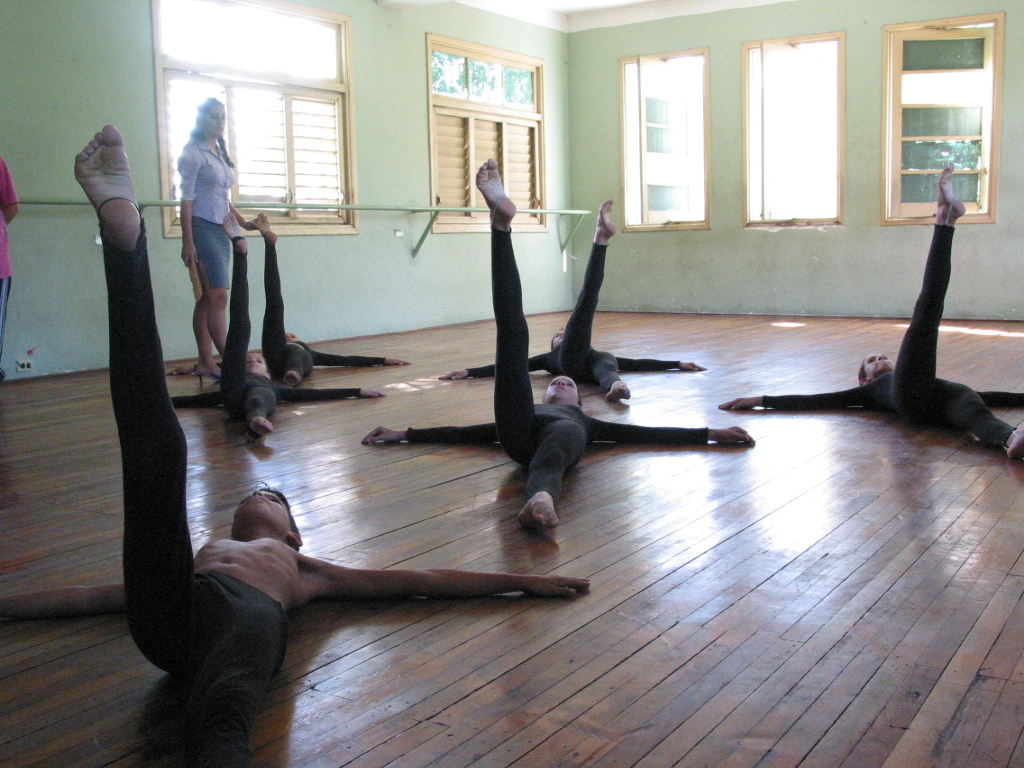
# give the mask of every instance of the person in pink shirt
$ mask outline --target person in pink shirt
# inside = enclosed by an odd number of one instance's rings
[[[4,333],[8,302],[11,288],[12,274],[7,231],[7,226],[20,211],[19,200],[10,173],[4,160],[0,157],[0,356],[2,358]],[[0,383],[7,377],[4,371],[0,366]]]

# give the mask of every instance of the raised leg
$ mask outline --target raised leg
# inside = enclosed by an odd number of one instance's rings
[[[954,230],[952,225],[936,224],[925,268],[922,286],[909,326],[903,338],[893,374],[892,396],[894,408],[905,417],[916,420],[927,420],[931,415],[933,389],[935,384],[938,332],[951,273],[951,249]],[[939,185],[939,212],[955,212],[957,203],[961,212],[963,207],[952,195],[952,165],[941,174]],[[945,218],[957,218],[951,214]]]
[[[262,352],[272,376],[277,378],[284,377],[287,371],[287,344],[284,319],[284,305],[276,247],[276,236],[269,228],[269,219],[262,213],[256,218],[256,223],[264,238],[265,250],[264,284],[266,304],[262,329]],[[301,379],[301,374],[297,381],[287,382],[291,386],[297,385]]]
[[[602,205],[598,215],[597,229],[583,284],[577,299],[577,303],[566,325],[562,342],[554,351],[558,358],[562,370],[568,375],[577,379],[583,379],[591,373],[586,368],[586,360],[591,350],[593,318],[598,304],[600,291],[603,283],[607,244],[616,231],[609,217],[613,201],[609,200]]]
[[[111,394],[122,457],[124,522],[123,563],[129,627],[136,643],[150,661],[169,672],[186,672],[193,600],[193,560],[185,508],[186,443],[166,389],[162,352],[156,323],[145,233],[138,210],[121,133],[107,125],[76,157],[75,176],[98,212],[103,239],[109,313]]]
[[[245,416],[245,400],[248,344],[250,340],[251,324],[249,313],[249,293],[247,275],[247,242],[244,237],[237,235],[233,238],[233,268],[229,308],[230,319],[224,353],[221,365],[221,384],[222,402],[229,413],[237,418]]]
[[[489,160],[481,168],[477,176],[477,184],[492,212],[491,254],[492,258],[492,298],[497,330],[494,402],[497,433],[502,447],[513,460],[527,465],[533,455],[533,447],[531,439],[534,405],[528,367],[529,332],[522,306],[522,289],[511,241],[511,223],[516,208],[505,195],[495,161]]]

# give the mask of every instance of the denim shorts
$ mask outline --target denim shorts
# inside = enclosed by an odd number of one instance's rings
[[[215,224],[203,218],[192,216],[192,228],[193,238],[198,258],[206,268],[211,288],[227,288],[229,284],[229,269],[232,244],[230,238],[221,224]]]

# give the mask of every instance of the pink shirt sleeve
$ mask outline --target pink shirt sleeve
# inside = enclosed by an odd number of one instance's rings
[[[0,157],[0,207],[19,202],[17,194],[6,163]]]

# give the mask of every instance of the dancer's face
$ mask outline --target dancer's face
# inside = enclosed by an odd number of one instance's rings
[[[543,400],[544,404],[570,404],[579,406],[582,402],[576,384],[570,377],[564,376],[556,376],[550,383],[545,393]]]
[[[895,367],[888,357],[883,354],[873,354],[866,357],[862,362],[858,377],[861,385],[866,384],[876,379],[884,374],[893,372]]]
[[[270,378],[268,369],[265,360],[262,355],[255,353],[250,353],[247,357],[247,367],[246,371],[248,375],[255,375]]]
[[[279,540],[294,548],[302,545],[301,537],[291,529],[288,509],[278,496],[268,491],[260,490],[245,498],[236,508],[233,519],[231,538],[238,541],[250,541],[260,538],[269,538]]]
[[[226,130],[226,111],[223,105],[218,105],[211,108],[202,119],[201,124],[203,135],[208,139],[213,139],[223,137]]]
[[[555,333],[551,340],[551,349],[553,350],[559,346],[563,342],[565,329],[564,328],[559,331]]]

